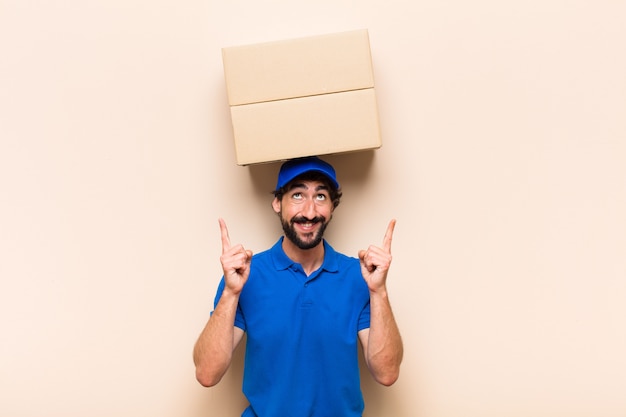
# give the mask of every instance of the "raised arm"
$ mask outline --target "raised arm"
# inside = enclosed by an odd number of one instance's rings
[[[196,379],[204,386],[212,386],[218,383],[226,372],[231,362],[233,352],[243,337],[243,331],[234,326],[235,316],[240,294],[249,276],[252,253],[241,245],[231,246],[227,228],[223,219],[219,219],[222,245],[222,253],[220,260],[223,269],[225,284],[224,290],[216,307],[199,337],[194,347],[193,357],[196,368]]]
[[[396,221],[391,220],[384,237],[382,247],[371,246],[366,250],[361,250],[358,255],[360,260],[362,274],[368,286],[370,293],[370,328],[359,331],[359,337],[363,347],[365,360],[370,371],[377,382],[387,386],[391,385],[397,380],[403,355],[403,345],[399,330],[392,311],[386,287],[387,274],[391,263],[391,243]]]

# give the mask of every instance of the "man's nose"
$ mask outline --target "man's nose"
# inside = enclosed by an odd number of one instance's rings
[[[304,206],[302,210],[302,215],[309,219],[316,217],[316,211],[315,202],[311,199],[307,199],[304,204]]]

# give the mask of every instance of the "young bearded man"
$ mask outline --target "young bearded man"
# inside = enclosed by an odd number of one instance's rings
[[[280,169],[272,206],[281,221],[284,234],[272,248],[255,255],[240,244],[231,244],[226,224],[220,219],[223,276],[218,288],[213,311],[194,348],[194,359],[197,379],[203,386],[212,386],[218,383],[229,367],[234,350],[247,332],[243,391],[250,404],[241,417],[362,417],[364,406],[360,385],[357,339],[362,347],[367,367],[377,382],[389,386],[397,380],[403,353],[402,341],[388,298],[386,280],[391,261],[391,246],[395,220],[390,222],[380,247],[372,245],[358,253],[358,259],[336,252],[322,236],[342,196],[334,168],[316,156],[287,161]]]

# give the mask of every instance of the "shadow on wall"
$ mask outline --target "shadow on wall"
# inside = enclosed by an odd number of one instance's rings
[[[411,409],[407,406],[405,398],[398,394],[399,392],[396,386],[399,382],[390,387],[383,386],[377,383],[369,372],[363,356],[362,349],[359,349],[359,358],[361,385],[365,406],[363,417],[400,416],[408,416],[415,412],[415,408]],[[402,373],[400,378],[403,378]]]
[[[244,338],[235,351],[230,367],[222,379],[216,386],[209,388],[202,388],[202,405],[198,408],[202,413],[197,415],[220,416],[239,416],[248,405],[248,402],[242,392],[242,386],[244,363],[245,347],[246,339],[244,334]]]
[[[331,155],[323,155],[319,157],[335,167],[340,184],[357,184],[365,181],[367,177],[374,158],[374,150]],[[250,179],[260,201],[266,201],[268,195],[275,189],[277,176],[282,162],[273,162],[264,164],[257,164],[248,166]]]

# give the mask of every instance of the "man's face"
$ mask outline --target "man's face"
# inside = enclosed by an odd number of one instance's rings
[[[286,237],[300,249],[310,249],[317,246],[322,240],[324,232],[332,217],[333,206],[327,185],[319,181],[304,180],[294,182],[286,193],[282,196],[282,200],[274,199],[273,208],[279,214],[283,228]]]

